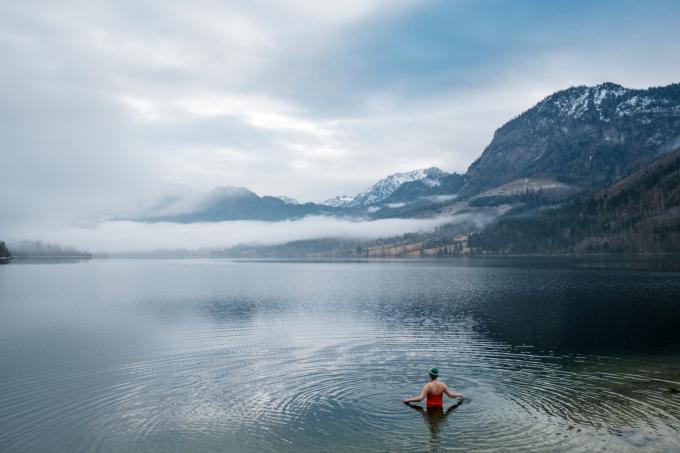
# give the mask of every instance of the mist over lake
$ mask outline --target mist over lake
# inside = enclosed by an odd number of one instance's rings
[[[15,262],[0,269],[0,451],[299,451],[303,450],[394,451],[520,449],[526,451],[677,450],[680,421],[680,272],[673,260],[615,260],[535,258],[466,258],[435,261],[381,261],[347,262],[180,260],[91,260],[56,263]],[[417,393],[434,365],[450,388],[466,394],[463,404],[447,414],[426,416],[402,404],[401,398]]]
[[[680,452],[680,3],[676,0],[523,1],[479,0],[279,0],[163,2],[143,0],[45,2],[24,0],[0,5],[0,453],[151,452],[599,452]]]

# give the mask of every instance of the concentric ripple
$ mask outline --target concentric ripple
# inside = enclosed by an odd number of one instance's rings
[[[650,346],[637,309],[633,310],[639,330],[623,335],[611,325],[628,326],[625,312],[609,323],[610,335],[621,335],[622,345],[603,344],[599,332],[584,331],[585,319],[615,300],[621,310],[632,310],[622,295],[632,287],[649,290],[637,299],[674,320],[680,309],[668,301],[678,293],[678,274],[629,271],[618,274],[555,269],[545,270],[423,264],[163,262],[97,262],[75,266],[4,266],[0,271],[0,451],[419,451],[427,450],[622,451],[644,448],[662,452],[680,449],[680,345],[660,320],[653,325],[665,343]],[[437,365],[449,386],[466,394],[463,404],[448,413],[429,413],[405,406],[400,399],[419,393],[431,365]],[[592,293],[610,296],[587,300],[586,306],[573,302],[585,280]],[[584,347],[565,333],[590,335],[591,342]]]

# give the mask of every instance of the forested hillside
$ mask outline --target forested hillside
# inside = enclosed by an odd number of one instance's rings
[[[502,217],[495,223],[484,230],[469,237],[469,245],[474,253],[524,253],[569,252],[634,253],[680,252],[680,149],[658,159],[637,172],[609,187],[591,196],[577,198],[557,208],[521,209]]]
[[[41,241],[25,241],[27,240],[11,244],[12,255],[17,258],[87,258],[92,257],[90,253],[86,251],[80,250],[70,246],[63,246],[56,244],[48,243]]]

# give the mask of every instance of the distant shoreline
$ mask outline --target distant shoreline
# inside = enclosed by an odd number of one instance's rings
[[[372,256],[368,257],[356,256],[289,256],[273,257],[269,256],[236,257],[214,256],[186,255],[96,254],[85,256],[76,255],[70,256],[22,256],[0,257],[0,263],[6,264],[10,262],[53,261],[126,260],[204,260],[246,262],[386,262],[438,262],[455,261],[467,259],[487,259],[544,258],[593,259],[607,259],[640,260],[658,258],[680,258],[680,252],[658,252],[654,253],[619,254],[611,253],[545,253],[523,254],[501,254],[495,253],[440,256]]]
[[[91,255],[84,256],[80,255],[67,255],[63,256],[55,255],[38,255],[34,256],[12,256],[7,259],[14,260],[19,260],[42,259],[91,259],[94,257]]]
[[[186,259],[242,261],[260,261],[264,260],[277,261],[285,260],[314,261],[383,261],[390,260],[413,261],[441,261],[471,258],[498,258],[551,257],[582,257],[633,258],[656,257],[671,257],[676,256],[680,258],[680,252],[653,252],[648,253],[628,253],[624,254],[610,253],[558,253],[506,254],[494,253],[440,256],[372,256],[368,257],[358,256],[284,256],[280,257],[262,256],[243,257],[184,255],[155,255],[119,254],[103,255],[93,254],[91,259]]]

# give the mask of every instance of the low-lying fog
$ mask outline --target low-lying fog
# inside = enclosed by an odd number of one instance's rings
[[[365,239],[393,236],[409,232],[427,232],[442,224],[464,219],[450,216],[425,219],[385,219],[370,221],[359,221],[320,216],[291,221],[274,222],[254,221],[231,221],[208,223],[181,224],[177,223],[146,223],[127,221],[109,221],[86,227],[71,227],[40,229],[22,231],[21,236],[9,239],[38,239],[43,241],[65,245],[70,245],[95,252],[110,252],[115,253],[183,249],[224,248],[244,243],[253,244],[274,244],[297,240],[330,237]]]

